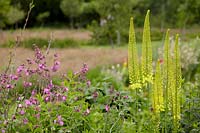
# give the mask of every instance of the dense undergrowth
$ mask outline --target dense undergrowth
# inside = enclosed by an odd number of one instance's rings
[[[163,57],[157,57],[158,61],[152,59],[149,19],[149,13],[148,11],[145,22],[141,57],[141,62],[139,57],[136,53],[136,44],[134,38],[134,32],[132,20],[130,26],[129,53],[129,60],[123,64],[114,65],[109,67],[99,68],[90,70],[86,64],[78,71],[74,72],[70,71],[57,77],[53,76],[60,67],[60,63],[58,54],[54,54],[53,64],[48,67],[46,59],[48,52],[43,52],[36,46],[34,47],[35,53],[33,58],[26,59],[26,63],[16,67],[7,69],[0,76],[0,128],[2,133],[9,132],[78,132],[90,133],[99,132],[106,133],[110,132],[129,133],[137,132],[141,133],[168,132],[192,132],[196,133],[200,131],[200,115],[199,117],[200,95],[199,85],[200,77],[200,67],[199,63],[200,57],[200,52],[197,50],[199,41],[194,42],[190,45],[182,45],[178,38],[175,39],[175,47],[170,51],[170,46],[174,41],[170,41],[168,31],[166,35],[164,51],[160,49],[161,53],[165,53]],[[179,59],[178,40],[181,45]],[[194,60],[186,60],[187,55]],[[181,95],[173,95],[178,93],[179,89]],[[180,61],[185,63],[179,66]],[[182,79],[180,74],[182,70]],[[168,98],[165,95],[169,93]],[[168,89],[168,93],[164,92]],[[172,64],[165,64],[169,62]]]

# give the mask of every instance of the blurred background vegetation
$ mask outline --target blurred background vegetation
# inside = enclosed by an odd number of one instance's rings
[[[194,35],[191,33],[200,33],[195,29],[198,29],[200,24],[200,0],[176,0],[178,1],[170,0],[34,0],[34,7],[31,12],[27,27],[29,28],[34,27],[68,28],[75,29],[86,29],[92,31],[92,37],[95,43],[102,44],[120,44],[127,41],[128,35],[128,29],[129,19],[131,15],[135,18],[134,22],[136,27],[142,27],[145,13],[149,8],[151,11],[151,19],[152,33],[155,38],[151,38],[154,40],[161,40],[164,34],[160,34],[165,32],[166,28],[177,29],[184,34],[187,34],[189,31],[190,37]],[[14,29],[18,28],[23,27],[30,4],[32,0],[0,0],[0,29]],[[138,32],[137,38],[140,42],[142,33],[139,29]],[[194,30],[187,30],[192,29]]]

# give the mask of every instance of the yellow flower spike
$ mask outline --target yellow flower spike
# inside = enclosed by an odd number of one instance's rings
[[[151,42],[150,29],[150,25],[149,18],[150,10],[148,10],[145,18],[143,33],[142,46],[142,75],[145,76],[152,75],[152,47]]]
[[[130,83],[133,84],[138,83],[140,79],[139,66],[138,60],[137,49],[136,44],[135,33],[133,21],[133,17],[131,17],[130,22],[129,36],[128,51],[128,63],[129,77]]]

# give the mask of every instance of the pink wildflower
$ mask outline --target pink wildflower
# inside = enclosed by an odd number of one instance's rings
[[[106,112],[109,112],[110,108],[109,105],[106,105],[105,108]]]
[[[26,119],[23,119],[23,123],[26,125],[28,123],[28,119],[24,118]]]
[[[23,111],[22,109],[19,113],[21,114],[19,115],[24,115],[25,113],[24,109]]]
[[[31,100],[25,100],[25,105],[28,106],[32,105],[33,104],[29,101]]]

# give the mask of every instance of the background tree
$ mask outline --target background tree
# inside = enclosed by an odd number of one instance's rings
[[[101,18],[105,19],[105,13],[109,11],[113,12],[112,15],[115,12],[120,14],[124,13],[123,9],[127,9],[127,12],[133,16],[138,18],[135,21],[135,25],[141,27],[143,26],[143,20],[145,12],[150,9],[152,13],[151,18],[151,26],[163,29],[167,27],[173,28],[178,26],[182,28],[184,24],[187,29],[187,24],[189,27],[200,24],[199,20],[200,18],[200,0],[176,0],[178,1],[170,0],[106,0],[108,1],[102,0],[35,0],[34,3],[35,6],[31,13],[28,26],[34,26],[41,25],[41,22],[36,18],[40,15],[45,12],[49,12],[49,16],[46,17],[43,21],[45,21],[45,25],[53,25],[70,24],[74,25],[73,21],[80,26],[85,28],[88,24],[89,26],[93,20],[97,22],[97,26],[101,26],[99,25]],[[1,25],[5,24],[5,19],[3,18],[8,11],[9,6],[13,6],[22,5],[17,9],[23,10],[23,12],[27,13],[29,8],[29,3],[33,0],[1,0],[0,2],[1,10],[0,8]],[[115,19],[116,20],[116,16],[120,16],[116,14]],[[116,9],[119,9],[118,13]],[[72,18],[72,21],[69,20]]]
[[[1,0],[0,3],[0,28],[2,28],[6,26],[7,25],[12,25],[16,24],[21,20],[23,19],[25,15],[23,11],[20,9],[20,5],[19,4],[15,6],[11,5],[10,0]]]
[[[60,5],[60,7],[63,13],[70,18],[71,28],[74,28],[74,19],[79,16],[82,12],[82,1],[78,0],[63,0]]]
[[[101,44],[105,43],[109,43],[113,46],[114,43],[116,43],[120,44],[122,38],[123,40],[126,33],[128,25],[128,21],[131,15],[132,11],[132,4],[133,4],[131,0],[126,0],[125,2],[120,0],[100,0],[102,1],[96,0],[96,1],[92,1],[95,6],[95,8],[96,12],[100,15],[99,20],[97,20],[93,21],[93,24],[91,28],[93,32],[93,38]]]
[[[18,28],[17,23],[25,17],[25,13],[18,8],[16,7],[10,7],[10,8],[7,14],[6,15],[6,19],[7,17],[6,23],[10,25],[14,25],[14,23],[17,29],[17,26]]]
[[[6,15],[10,8],[10,1],[8,0],[1,0],[0,3],[0,28],[6,27],[5,26],[6,20],[6,18],[7,20]]]

